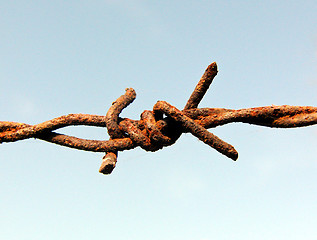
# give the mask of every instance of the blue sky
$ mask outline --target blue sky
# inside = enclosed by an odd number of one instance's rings
[[[283,104],[316,106],[317,74],[317,6],[316,1],[130,1],[25,1],[0,1],[0,81],[1,85],[0,106],[0,119],[35,124],[69,113],[86,113],[104,115],[111,104],[128,87],[133,87],[137,93],[136,101],[126,109],[121,116],[137,119],[143,110],[152,108],[156,100],[164,100],[181,109],[207,66],[215,60],[220,71],[199,107],[241,108]],[[1,181],[0,235],[7,240],[68,239],[110,239],[114,240],[137,239],[201,240],[252,239],[314,239],[317,234],[316,140],[317,126],[295,129],[273,129],[243,124],[231,124],[210,130],[236,147],[239,153],[239,161],[233,162],[188,134],[184,134],[175,145],[154,153],[148,153],[138,149],[120,153],[117,168],[109,177],[98,173],[103,154],[79,151],[32,139],[0,145]],[[59,132],[92,139],[108,139],[106,130],[92,127],[68,127]]]

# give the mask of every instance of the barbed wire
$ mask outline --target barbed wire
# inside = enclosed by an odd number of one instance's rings
[[[119,97],[111,106],[105,116],[86,114],[70,114],[58,117],[40,124],[32,125],[16,122],[0,121],[0,143],[17,141],[30,138],[37,138],[49,142],[76,149],[97,152],[105,152],[99,172],[106,174],[110,174],[116,166],[119,151],[129,150],[138,147],[148,151],[157,151],[167,146],[173,145],[183,133],[190,133],[203,142],[234,161],[238,159],[238,153],[233,146],[211,133],[207,129],[234,122],[239,122],[276,128],[289,128],[302,127],[317,124],[317,107],[307,106],[271,106],[242,109],[237,110],[221,108],[198,108],[199,104],[218,72],[216,62],[209,65],[197,85],[182,111],[164,101],[158,101],[151,110],[145,110],[141,115],[139,120],[134,120],[127,118],[120,118],[119,116],[123,109],[133,102],[136,97],[135,89],[127,88],[125,94]],[[81,125],[101,127],[107,128],[110,139],[104,141],[83,139],[54,132],[54,130],[73,125]]]

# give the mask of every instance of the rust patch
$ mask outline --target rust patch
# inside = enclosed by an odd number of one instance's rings
[[[270,106],[235,110],[222,108],[197,108],[200,102],[207,91],[218,71],[216,62],[208,66],[205,72],[198,83],[182,111],[164,101],[159,101],[154,105],[153,110],[146,110],[141,115],[140,120],[133,120],[126,118],[120,118],[119,116],[123,109],[133,102],[136,97],[135,91],[131,88],[127,88],[125,94],[121,96],[113,102],[105,116],[92,115],[88,114],[70,114],[53,119],[33,126],[28,124],[4,121],[0,121],[0,143],[7,142],[13,142],[30,138],[37,138],[46,141],[64,146],[81,150],[97,152],[105,152],[99,172],[106,174],[110,174],[116,166],[119,151],[129,150],[139,146],[147,151],[156,151],[175,143],[182,133],[190,133],[206,144],[228,157],[234,160],[238,159],[238,153],[233,146],[227,143],[207,130],[207,129],[234,122],[240,122],[276,128],[289,128],[302,127],[317,124],[317,108],[310,106]],[[54,132],[55,130],[72,125],[84,125],[91,126],[106,127],[111,139],[103,141],[83,139]]]

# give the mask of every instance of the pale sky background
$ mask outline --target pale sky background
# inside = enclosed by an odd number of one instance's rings
[[[2,1],[0,3],[0,87],[0,120],[14,121],[35,124],[69,113],[86,113],[104,115],[113,101],[124,93],[125,87],[134,87],[138,98],[120,116],[138,119],[143,110],[152,108],[156,100],[164,100],[182,109],[199,79],[208,65],[216,60],[220,71],[199,107],[241,108],[282,104],[317,106],[317,4],[315,0],[291,1],[183,1],[143,1],[139,0],[83,1]],[[204,144],[189,134],[183,135],[175,145],[154,153],[148,153],[138,148],[120,153],[117,167],[111,175],[105,176],[98,172],[103,154],[75,150],[32,139],[0,145],[0,183],[0,237],[6,240],[80,240],[84,239],[139,240],[230,240],[234,239],[281,240],[317,239],[317,186],[316,182],[317,162],[317,126],[295,129],[274,129],[244,124],[231,124],[210,130],[236,147],[239,153],[238,161],[234,162]],[[92,139],[109,139],[105,129],[89,127],[67,127],[59,132]]]

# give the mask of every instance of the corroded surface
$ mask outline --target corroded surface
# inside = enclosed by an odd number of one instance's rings
[[[14,142],[20,140],[31,138],[36,138],[64,146],[81,150],[106,153],[103,159],[99,172],[104,174],[108,174],[112,172],[116,165],[118,152],[120,151],[132,149],[138,146],[147,151],[156,151],[175,143],[182,133],[188,132],[206,144],[228,157],[234,160],[238,159],[238,153],[233,146],[211,133],[207,129],[234,122],[239,122],[276,128],[289,128],[302,127],[317,124],[317,107],[304,106],[270,106],[235,110],[222,108],[197,108],[217,73],[217,67],[216,63],[212,63],[207,68],[189,99],[185,107],[182,111],[164,101],[159,101],[154,105],[153,110],[146,110],[141,115],[140,120],[133,120],[126,118],[120,118],[119,115],[123,109],[133,102],[136,97],[135,89],[127,88],[125,94],[118,98],[109,109],[106,116],[102,116],[85,114],[70,114],[53,119],[33,126],[28,124],[14,122],[0,121],[0,143],[7,142]],[[110,139],[104,141],[83,139],[53,132],[55,130],[72,125],[83,125],[103,127],[107,128]]]

